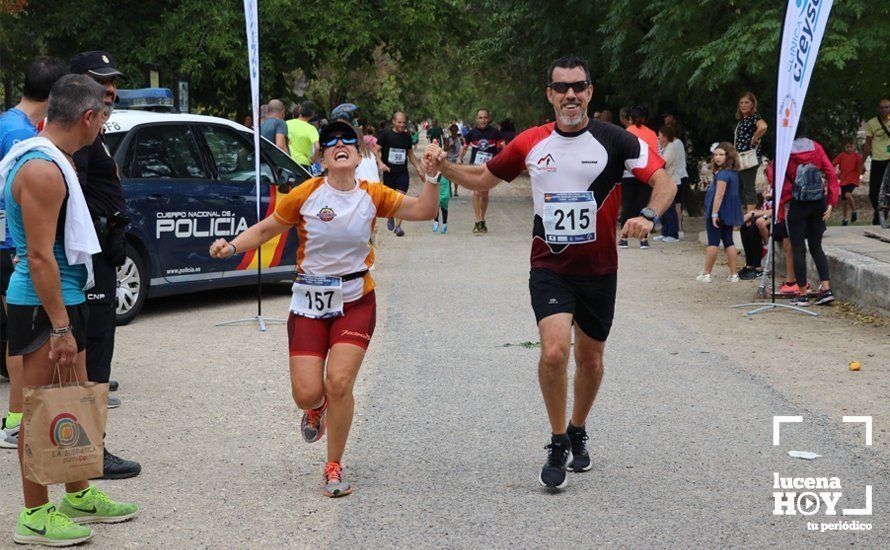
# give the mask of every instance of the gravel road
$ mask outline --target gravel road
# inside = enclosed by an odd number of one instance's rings
[[[527,179],[493,191],[488,236],[473,237],[471,197],[453,198],[448,235],[433,234],[428,223],[405,224],[407,236],[400,239],[382,229],[378,237],[378,325],[357,385],[356,421],[343,465],[356,493],[344,499],[326,499],[319,493],[324,444],[306,445],[299,436],[299,415],[289,396],[285,327],[276,324],[265,335],[252,326],[215,328],[214,323],[255,314],[250,288],[154,300],[134,323],[119,330],[113,375],[121,382],[122,407],[110,412],[107,445],[115,453],[142,461],[144,474],[133,480],[97,483],[115,498],[136,500],[144,511],[134,522],[97,527],[93,547],[164,548],[405,548],[665,547],[890,547],[887,520],[890,449],[887,445],[890,337],[886,327],[855,326],[832,311],[815,321],[780,312],[749,319],[727,306],[752,296],[752,284],[718,282],[706,288],[692,281],[702,262],[701,248],[693,242],[622,251],[617,316],[607,349],[605,382],[588,424],[594,467],[589,473],[573,474],[561,495],[544,492],[536,482],[550,434],[536,379],[537,335],[527,290],[531,211]],[[773,472],[785,477],[839,477],[843,493],[838,508],[862,508],[866,484],[874,486],[872,516],[773,516]],[[13,453],[0,454],[0,522],[10,533],[0,544],[8,545],[20,502],[19,472]],[[285,315],[290,288],[274,284],[266,288],[265,314]],[[809,532],[807,522],[853,522],[871,523],[871,531]],[[874,446],[865,447],[863,425],[843,424],[842,415],[874,415]],[[780,446],[772,446],[772,416],[802,414],[805,423],[785,425]],[[787,457],[788,450],[813,451],[825,456],[811,463]],[[849,373],[845,363],[854,356],[863,359],[863,372]]]

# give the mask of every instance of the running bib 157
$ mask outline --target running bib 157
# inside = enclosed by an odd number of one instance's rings
[[[388,156],[388,164],[402,165],[406,164],[406,150],[399,148],[390,148]]]
[[[316,276],[297,273],[292,288],[293,293],[290,311],[297,315],[319,319],[343,316],[342,278],[334,276]]]
[[[477,151],[474,162],[475,165],[482,165],[486,163],[493,158],[493,154],[491,153],[481,151]]]
[[[543,220],[546,239],[547,243],[562,244],[572,244],[592,242],[596,240],[596,222],[597,204],[592,191],[583,192],[553,193],[544,193]]]

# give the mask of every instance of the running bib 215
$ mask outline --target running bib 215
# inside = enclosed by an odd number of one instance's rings
[[[342,278],[334,276],[316,276],[297,273],[292,288],[293,293],[290,311],[297,315],[319,319],[343,316]]]
[[[596,222],[597,204],[592,191],[583,192],[555,193],[544,193],[543,220],[546,242],[557,244],[574,244],[592,242],[596,240]]]
[[[477,151],[474,162],[475,165],[482,165],[486,163],[493,158],[493,154],[491,153],[481,151]]]
[[[388,164],[402,165],[406,164],[406,150],[399,148],[390,148],[388,156]]]

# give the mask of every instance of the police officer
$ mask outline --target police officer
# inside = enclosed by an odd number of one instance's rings
[[[114,346],[117,274],[115,269],[124,263],[126,256],[126,242],[124,231],[128,222],[124,214],[126,206],[117,165],[104,142],[104,134],[100,132],[93,144],[78,151],[73,156],[84,195],[100,240],[102,252],[93,256],[95,286],[86,292],[89,309],[86,352],[88,377],[91,382],[110,383],[111,390],[117,389],[117,383],[109,379]],[[116,98],[116,78],[124,75],[117,68],[111,55],[105,51],[89,51],[75,55],[70,64],[71,73],[88,75],[106,88],[105,103],[112,106]],[[108,452],[106,447],[103,479],[121,479],[137,476],[141,471],[141,466],[136,462],[122,459]],[[110,395],[108,406],[114,408],[120,405],[120,399]]]

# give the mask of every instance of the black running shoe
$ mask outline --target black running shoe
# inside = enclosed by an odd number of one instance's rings
[[[539,481],[542,486],[551,489],[563,489],[567,484],[566,465],[570,458],[571,451],[569,442],[554,439],[551,443],[544,448],[548,450],[548,457],[539,477]]]
[[[575,472],[583,472],[592,469],[592,463],[586,445],[588,438],[585,428],[578,428],[571,425],[567,431],[571,444],[571,452],[572,458],[568,464],[568,468]]]
[[[835,301],[835,297],[830,289],[826,290],[819,289],[814,297],[814,305],[825,305]]]
[[[114,455],[106,449],[104,451],[104,465],[103,474],[100,479],[125,479],[137,476],[141,473],[141,465],[134,461],[123,459]]]

